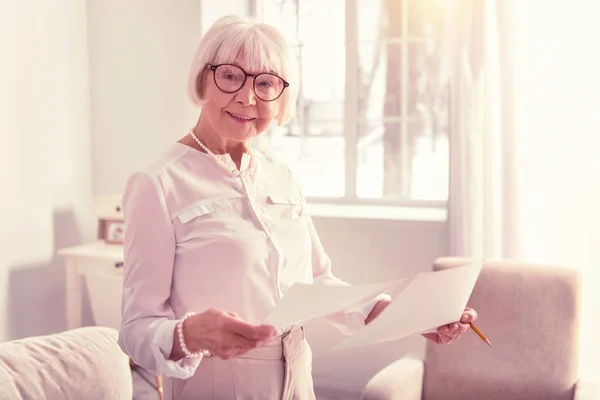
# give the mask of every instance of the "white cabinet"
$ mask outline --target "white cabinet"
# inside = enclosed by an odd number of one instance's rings
[[[66,285],[66,312],[67,330],[82,326],[82,301],[84,293],[88,293],[96,325],[110,326],[118,329],[120,318],[120,306],[122,287],[123,245],[111,245],[100,241],[92,243],[59,250],[58,254],[65,259]]]
[[[83,296],[86,291],[89,295],[92,311],[96,325],[113,327],[118,330],[121,318],[120,307],[122,290],[123,246],[107,244],[103,241],[98,241],[90,244],[72,247],[59,250],[58,254],[64,258],[66,269],[66,313],[67,329],[82,327],[82,304]],[[156,376],[155,383],[159,400],[163,400],[163,390],[161,376]]]

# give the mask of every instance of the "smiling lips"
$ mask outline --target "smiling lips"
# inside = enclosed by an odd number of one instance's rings
[[[240,114],[238,114],[227,111],[228,115],[235,121],[241,123],[248,123],[254,120],[255,118],[247,116]]]

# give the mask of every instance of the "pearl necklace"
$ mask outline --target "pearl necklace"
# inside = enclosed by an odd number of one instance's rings
[[[248,168],[242,171],[228,165],[224,162],[222,158],[218,157],[205,145],[199,140],[193,131],[193,129],[190,129],[190,135],[198,145],[201,148],[221,167],[235,176],[239,176],[244,177],[248,175],[254,164],[254,159],[253,155],[251,151],[249,152],[250,160],[250,164]]]

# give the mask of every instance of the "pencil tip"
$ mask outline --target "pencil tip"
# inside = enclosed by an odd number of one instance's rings
[[[493,347],[490,341],[488,340],[486,341],[489,346],[492,347]]]

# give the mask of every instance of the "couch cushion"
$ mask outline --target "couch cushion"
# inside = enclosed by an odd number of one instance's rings
[[[579,332],[581,319],[581,276],[576,269],[502,261],[485,264],[468,304],[480,313],[477,325],[493,344],[491,348],[470,331],[449,346],[428,344],[426,353],[424,400],[480,400],[571,400],[578,377]],[[450,268],[465,262],[455,259],[440,259],[436,264],[436,269]]]
[[[132,396],[132,383],[128,357],[122,352],[117,343],[118,332],[114,329],[101,327],[85,327],[51,335],[27,338],[0,344],[0,400],[13,400],[17,399],[38,400],[72,399],[77,400],[87,399],[94,400],[130,400]]]

